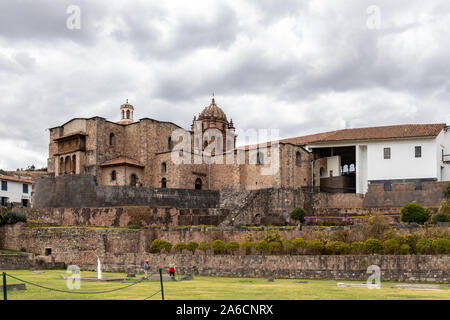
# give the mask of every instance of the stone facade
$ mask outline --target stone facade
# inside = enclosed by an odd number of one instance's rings
[[[134,122],[133,117],[134,107],[127,102],[121,106],[121,120],[116,123],[100,117],[73,119],[62,125],[50,129],[50,137],[48,167],[49,174],[55,176],[85,174],[93,175],[99,185],[112,186],[134,186],[191,189],[209,189],[218,190],[222,188],[257,189],[279,187],[301,187],[310,186],[312,178],[311,166],[312,154],[300,146],[289,143],[279,143],[279,152],[274,153],[272,161],[277,168],[266,173],[272,145],[242,149],[236,148],[236,136],[233,122],[228,120],[223,110],[218,107],[214,100],[193,121],[190,132],[173,123],[144,118]],[[191,151],[183,151],[183,155],[191,159],[190,163],[176,164],[171,159],[172,151],[177,148],[178,141],[172,141],[175,131],[185,133],[183,137],[190,140]],[[210,146],[223,147],[225,157],[220,164],[218,157],[223,155]],[[267,161],[261,160],[261,164],[256,164],[256,158],[260,156]],[[213,163],[208,165],[210,155],[215,157]]]

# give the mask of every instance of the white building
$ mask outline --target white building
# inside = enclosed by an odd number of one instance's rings
[[[287,139],[295,143],[301,143],[314,153],[314,167],[320,166],[320,185],[334,186],[347,192],[366,193],[368,189],[368,184],[379,183],[384,184],[384,190],[390,190],[391,183],[400,182],[415,182],[417,190],[421,188],[421,182],[434,181],[450,181],[450,127],[443,123],[441,124],[416,124],[348,129],[340,130],[291,139]]]
[[[14,176],[0,175],[0,204],[3,205],[12,204],[15,206],[20,206],[29,207],[30,203],[33,181],[25,178]]]

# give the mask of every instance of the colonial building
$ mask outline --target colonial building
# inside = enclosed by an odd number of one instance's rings
[[[117,186],[129,185],[139,187],[205,189],[236,188],[241,189],[320,187],[325,191],[366,193],[368,183],[384,183],[388,189],[390,183],[401,181],[416,181],[419,189],[421,181],[437,181],[450,180],[449,156],[450,152],[450,139],[449,128],[444,124],[391,126],[340,130],[283,140],[273,145],[237,147],[234,123],[213,100],[194,120],[189,131],[173,123],[147,118],[134,121],[133,117],[134,107],[127,102],[120,106],[120,121],[112,122],[100,117],[73,119],[62,125],[50,129],[48,172],[57,176],[65,174],[90,174],[95,176],[98,184]],[[180,162],[173,161],[176,155],[185,160]]]
[[[10,205],[28,207],[30,204],[31,195],[32,191],[33,180],[26,178],[17,176],[1,175],[0,173],[0,180],[1,184],[0,191],[0,205],[5,206]]]

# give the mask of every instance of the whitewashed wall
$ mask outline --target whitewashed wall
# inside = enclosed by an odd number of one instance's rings
[[[9,198],[9,202],[22,202],[22,199],[26,199],[30,200],[31,196],[32,186],[31,184],[28,184],[28,193],[26,194],[23,193],[23,183],[19,182],[8,181],[8,190],[6,191],[1,190],[1,186],[0,189],[0,197],[7,197]]]

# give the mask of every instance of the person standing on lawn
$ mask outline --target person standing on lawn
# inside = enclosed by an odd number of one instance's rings
[[[144,265],[144,271],[145,275],[144,279],[148,280],[148,276],[149,264],[148,260],[145,260]]]
[[[169,273],[170,277],[172,277],[175,281],[175,265],[172,261],[169,265]]]

